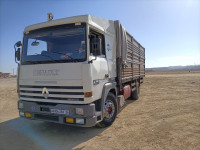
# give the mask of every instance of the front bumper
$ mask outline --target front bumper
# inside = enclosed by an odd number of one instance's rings
[[[36,102],[19,100],[18,103],[18,108],[20,116],[21,117],[34,120],[33,119],[46,121],[58,123],[75,126],[88,127],[94,126],[99,122],[101,121],[101,112],[99,112],[95,111],[95,104],[93,103],[85,105],[78,105],[64,104],[44,103]],[[69,112],[65,114],[58,114],[54,112],[52,113],[51,109],[62,110]],[[82,108],[83,110],[83,115],[77,115],[75,109],[77,108]],[[66,122],[66,118],[72,118],[75,120],[74,123],[68,123]],[[84,123],[82,124],[78,124],[76,123],[76,119],[84,119]],[[30,113],[31,115],[31,117],[27,117],[20,115],[24,113]]]

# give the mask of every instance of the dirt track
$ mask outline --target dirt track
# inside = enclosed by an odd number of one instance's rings
[[[91,128],[80,128],[45,122],[24,120],[18,117],[17,104],[16,83],[15,79],[0,79],[0,145],[0,149],[10,150],[14,149],[21,150],[35,150],[42,149],[47,150],[90,149],[153,149],[162,149],[199,150],[200,148],[200,72],[169,72],[165,73],[148,73],[145,78],[145,81],[141,88],[141,95],[140,99],[136,101],[128,100],[126,105],[123,110],[119,113],[117,118],[113,125],[104,129],[100,129],[95,127]]]

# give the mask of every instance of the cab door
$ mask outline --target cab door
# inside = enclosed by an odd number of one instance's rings
[[[107,80],[108,78],[108,64],[106,59],[105,50],[105,38],[103,34],[99,33],[99,32],[92,29],[90,29],[90,35],[89,33],[90,41],[90,57],[92,58],[92,62],[93,78],[95,80]]]

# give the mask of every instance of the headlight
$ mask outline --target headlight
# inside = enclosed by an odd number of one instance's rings
[[[85,122],[83,118],[76,118],[76,124],[85,124]]]
[[[23,103],[21,102],[19,102],[18,107],[20,109],[24,108],[23,107]]]
[[[84,113],[83,108],[76,108],[75,111],[75,113],[79,115],[83,115]]]
[[[19,114],[22,118],[23,117],[25,116],[24,112],[19,112]]]

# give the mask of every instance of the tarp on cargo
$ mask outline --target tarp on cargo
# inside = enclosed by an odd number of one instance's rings
[[[119,21],[118,20],[114,22],[116,31],[116,42],[117,40],[116,44],[117,42],[116,47],[116,54],[117,58],[121,58],[122,63],[125,64],[126,64],[127,56],[127,37],[125,28],[121,25]]]

